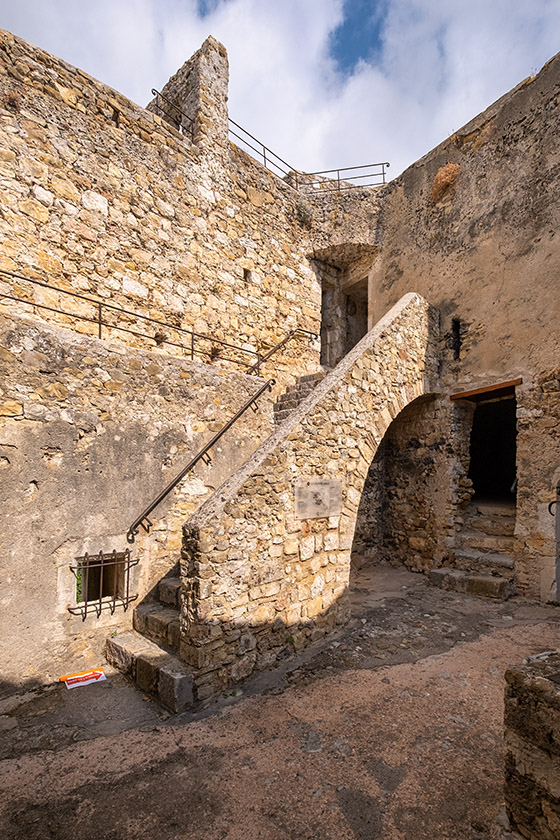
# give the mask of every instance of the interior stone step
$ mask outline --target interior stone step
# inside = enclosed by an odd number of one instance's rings
[[[282,412],[277,412],[274,417],[275,425],[279,425],[288,417],[291,412],[290,410]]]
[[[309,393],[313,390],[317,383],[313,382],[298,382],[294,384],[289,386],[288,386],[285,393],[289,395]]]
[[[179,577],[168,577],[161,580],[158,585],[158,597],[161,603],[177,607],[180,605],[181,581]]]
[[[484,516],[499,516],[516,518],[516,507],[514,503],[494,501],[489,500],[487,501],[471,502],[468,510],[474,514],[475,513]]]
[[[481,533],[477,531],[462,531],[459,536],[462,546],[466,549],[472,549],[483,552],[498,553],[511,553],[513,549],[514,538],[509,535],[492,535]]]
[[[180,713],[194,704],[192,668],[145,637],[134,631],[129,631],[107,640],[105,654],[107,661],[124,673],[130,675],[142,690],[154,695],[166,708],[175,713]]]
[[[504,536],[513,536],[515,527],[515,517],[498,516],[488,516],[479,514],[472,516],[464,516],[465,528],[471,531],[475,531],[489,535]]]
[[[300,377],[298,381],[302,383],[309,382],[313,382],[317,383],[323,380],[327,374],[327,371],[318,371],[311,374],[307,374]]]
[[[429,579],[432,584],[444,589],[501,600],[505,600],[513,594],[513,586],[510,580],[498,575],[492,575],[474,574],[467,571],[443,567],[429,571]]]
[[[180,639],[180,614],[178,609],[157,604],[142,604],[134,609],[133,624],[135,630],[155,642],[169,646],[178,651]]]
[[[513,570],[514,566],[514,560],[511,555],[498,553],[489,553],[473,550],[463,549],[453,551],[454,567],[466,570],[477,570],[483,567],[493,569],[506,569]]]

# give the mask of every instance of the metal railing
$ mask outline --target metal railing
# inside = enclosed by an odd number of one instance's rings
[[[160,116],[165,119],[171,121],[175,128],[183,134],[188,135],[193,142],[194,138],[194,120],[189,116],[178,106],[170,100],[154,87],[151,92],[156,99],[155,107],[160,111]],[[178,119],[171,116],[168,109],[175,113]],[[164,102],[168,110],[160,104],[160,100]]]
[[[366,165],[314,172],[301,176],[295,180],[299,190],[306,193],[339,192],[351,189],[379,186],[386,183],[386,169],[390,166],[390,162],[380,162]],[[309,180],[314,178],[317,180]]]
[[[316,333],[301,328],[297,328],[289,332],[287,336],[275,345],[267,352],[259,357],[258,364],[259,366],[263,364],[286,345],[294,338],[298,335],[304,335],[308,337],[310,341],[315,340],[319,337]],[[247,369],[247,373],[253,373],[257,372],[257,362]]]
[[[292,177],[297,174],[296,170],[289,164],[236,122],[228,117],[229,127],[229,135],[234,137],[246,147],[257,155],[257,160],[262,163],[267,169],[284,181],[287,177]]]
[[[72,291],[54,286],[46,282],[30,278],[0,268],[0,284],[6,277],[29,283],[33,286],[85,302],[92,307],[91,313],[73,312],[61,307],[24,297],[0,290],[0,303],[5,299],[53,312],[93,324],[98,338],[104,337],[104,332],[116,330],[153,342],[156,346],[167,345],[178,348],[192,360],[196,356],[210,359],[210,361],[230,362],[245,368],[247,373],[260,375],[262,364],[300,333],[316,339],[316,334],[300,328],[293,330],[283,339],[263,355],[260,351],[245,348],[220,339],[170,324],[166,322]],[[107,313],[117,314],[144,323],[155,325],[153,335],[107,320]],[[180,338],[185,337],[185,341],[173,340],[167,333],[175,334]]]
[[[351,189],[379,186],[386,183],[386,169],[390,166],[389,162],[385,162],[307,173],[301,172],[291,165],[231,118],[228,117],[228,134],[242,144],[257,161],[288,185],[301,192],[320,195],[326,192],[335,191],[339,192]],[[154,87],[151,92],[156,98],[156,104],[161,116],[168,119],[178,130],[194,139],[194,120],[179,107]],[[176,119],[169,112],[169,108],[175,113]],[[160,100],[167,106],[160,105]]]
[[[252,395],[249,399],[236,413],[211,439],[155,498],[132,523],[127,532],[127,541],[133,544],[141,526],[147,534],[154,523],[148,518],[152,512],[193,468],[202,460],[207,466],[212,460],[209,451],[246,411],[250,408],[257,412],[258,408],[257,401],[266,390],[270,391],[275,383],[275,379],[270,379]]]

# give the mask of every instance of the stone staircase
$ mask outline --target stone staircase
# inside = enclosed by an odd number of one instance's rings
[[[436,387],[439,315],[418,294],[406,294],[333,370],[304,376],[278,401],[276,429],[184,524],[180,579],[169,575],[158,583],[156,594],[134,608],[134,629],[107,639],[106,659],[133,678],[142,690],[151,694],[175,714],[249,676],[253,670],[269,667],[286,653],[308,644],[346,620],[351,547],[361,488],[378,445],[394,416],[411,402]],[[294,518],[296,490],[302,493],[304,505],[319,507]],[[188,602],[188,624],[181,620],[184,602]],[[314,519],[312,534],[299,520]],[[335,459],[339,449],[347,457]]]
[[[142,603],[134,609],[133,630],[108,639],[105,652],[107,660],[116,667],[133,678],[142,690],[157,697],[162,704],[172,712],[180,713],[193,704],[193,669],[178,657],[180,638],[180,597],[181,583],[179,577],[165,577],[159,583],[157,589],[158,601]]]
[[[327,373],[325,369],[312,374],[304,375],[298,379],[294,385],[288,387],[285,393],[280,395],[274,406],[274,421],[277,425],[282,423],[289,415],[314,389],[325,377]]]
[[[448,566],[430,571],[431,582],[444,588],[505,600],[513,593],[514,563],[513,551],[516,510],[514,502],[480,501],[473,501],[465,512],[463,527],[457,536],[457,543]]]
[[[179,577],[165,577],[159,583],[157,589],[157,600],[145,602],[135,607],[133,615],[133,630],[108,639],[105,654],[109,662],[134,680],[142,690],[156,697],[166,708],[175,713],[180,713],[193,705],[193,669],[178,657],[180,642],[180,622],[181,582]],[[302,376],[280,396],[274,406],[275,424],[279,425],[289,416],[326,376],[327,371],[320,371]]]

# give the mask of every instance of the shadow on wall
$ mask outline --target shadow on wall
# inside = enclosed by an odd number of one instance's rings
[[[359,505],[352,551],[352,565],[357,568],[367,564],[389,562],[393,565],[403,565],[414,571],[426,571],[437,565],[443,550],[442,536],[446,531],[450,496],[452,489],[450,462],[456,448],[451,441],[449,430],[451,426],[447,401],[428,393],[411,402],[395,417],[387,429],[368,471]]]

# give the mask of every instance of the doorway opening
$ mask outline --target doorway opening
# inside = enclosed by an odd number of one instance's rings
[[[515,395],[478,402],[474,413],[470,444],[470,463],[468,476],[473,484],[473,500],[516,501],[516,443],[517,431]]]
[[[323,274],[321,341],[321,364],[330,368],[335,367],[338,363],[368,332],[368,295],[367,276],[351,288],[343,291],[341,284],[340,272],[334,273],[331,268],[331,275]]]

